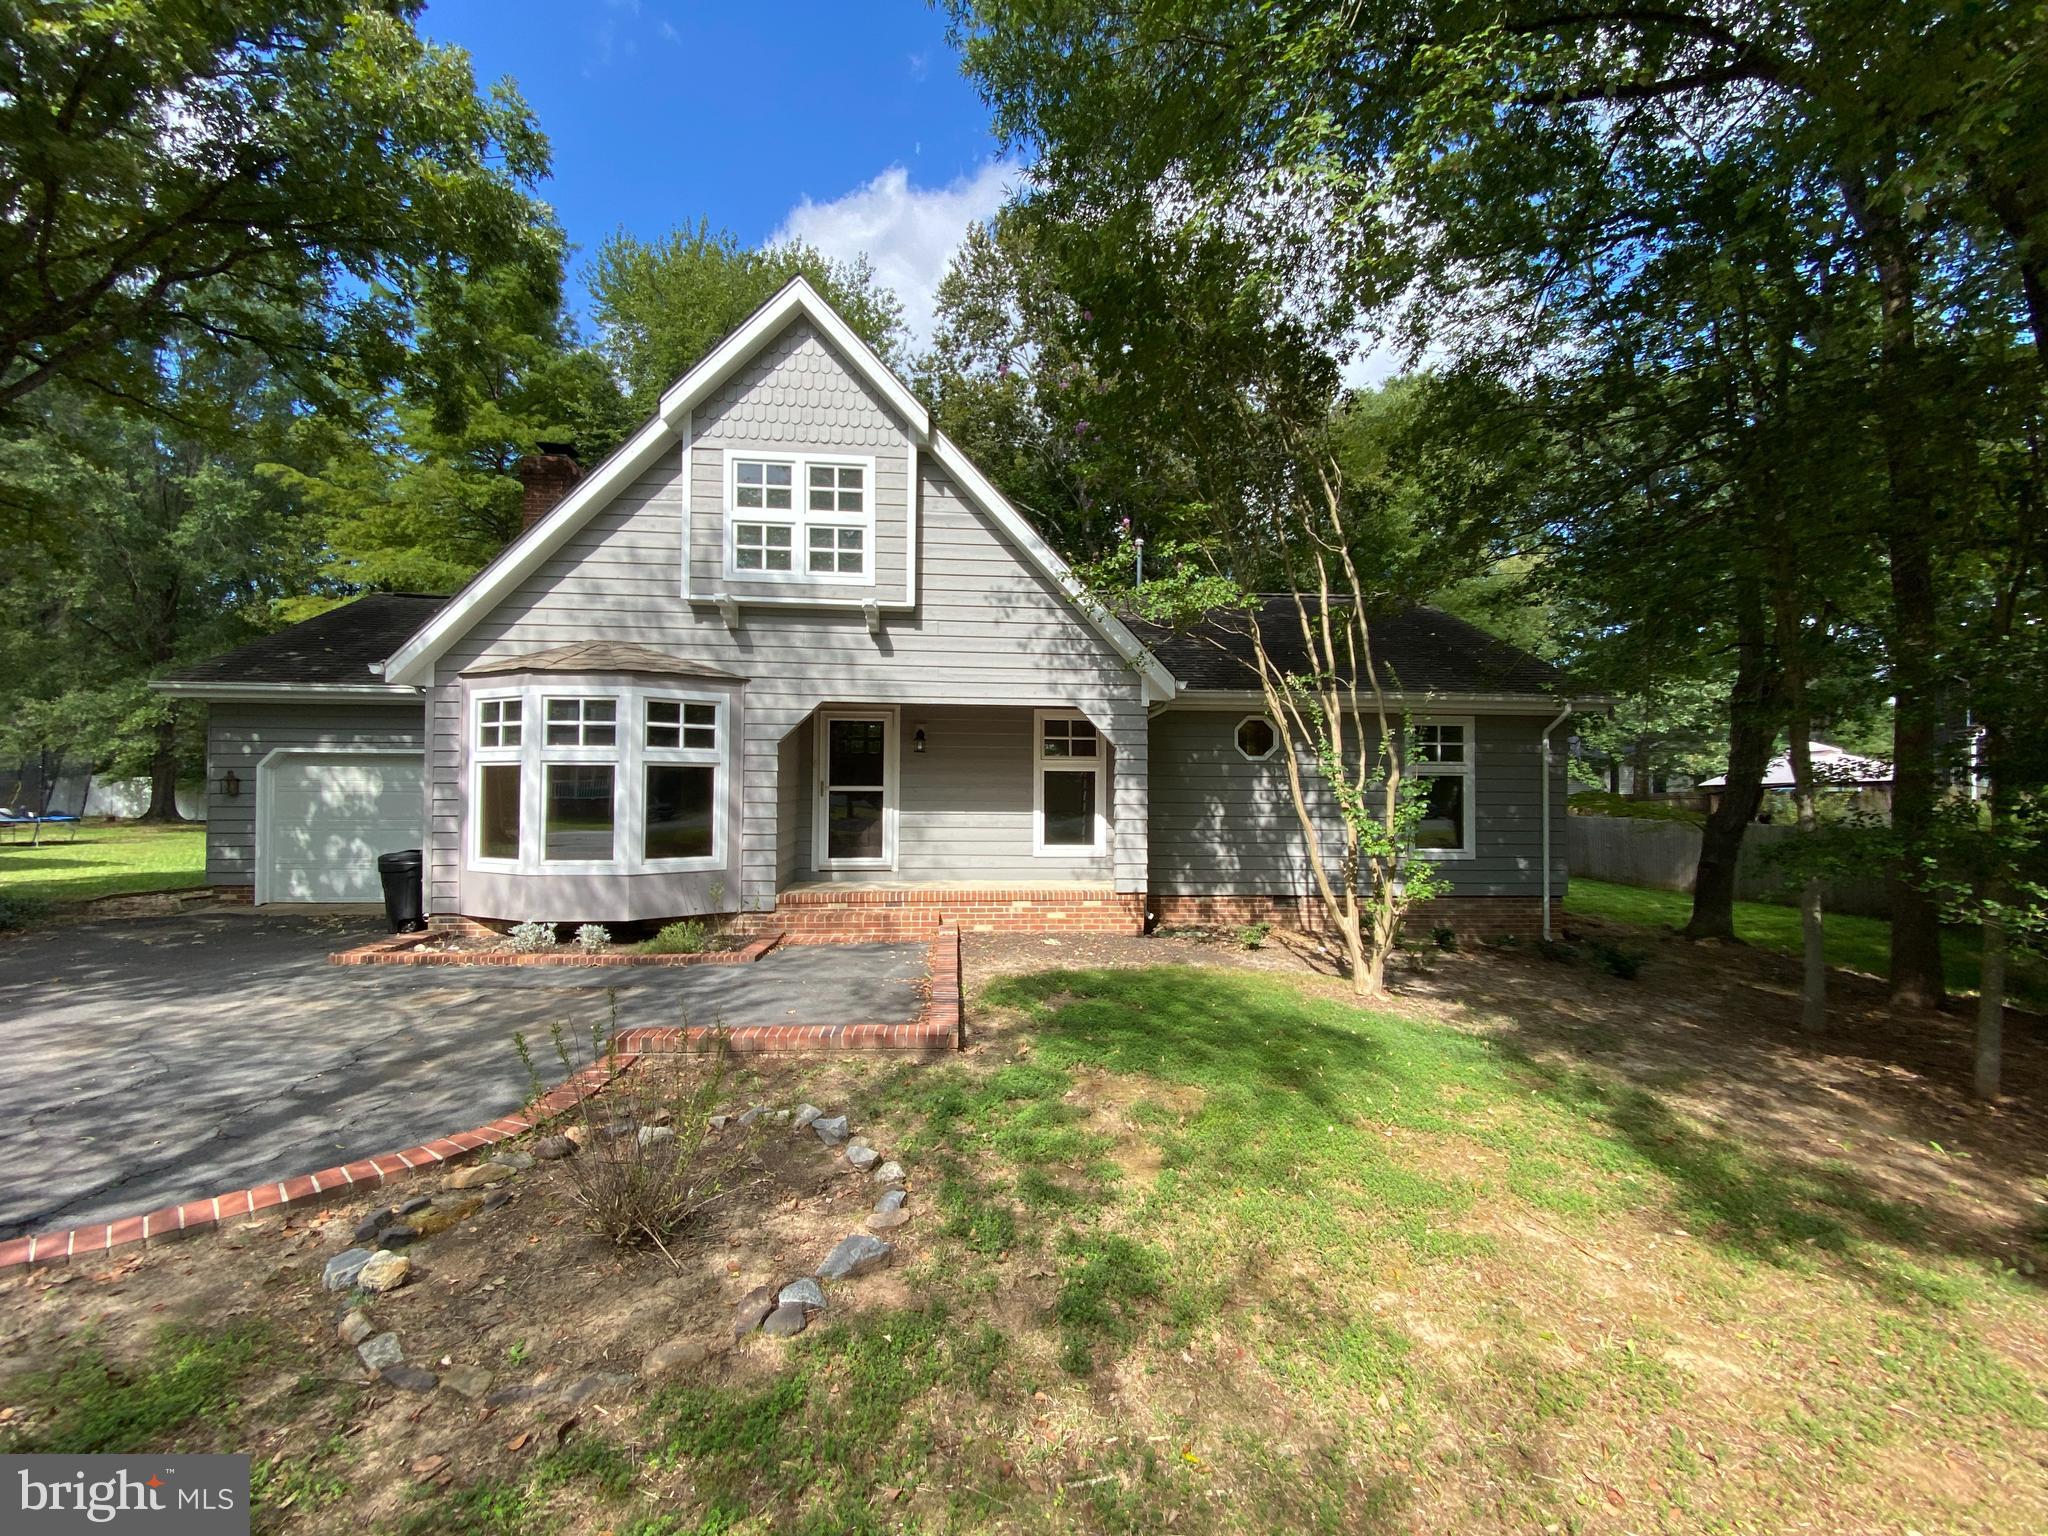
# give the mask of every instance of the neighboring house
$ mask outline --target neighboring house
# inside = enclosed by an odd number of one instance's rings
[[[813,289],[795,280],[668,391],[656,416],[583,479],[555,453],[528,463],[529,526],[455,598],[375,594],[160,681],[165,693],[208,701],[208,881],[270,903],[376,899],[375,854],[422,847],[431,921],[628,923],[725,912],[756,928],[883,935],[935,925],[1135,932],[1147,924],[1293,917],[1312,887],[1273,734],[1232,636],[1140,638],[1086,597],[1064,564]],[[1533,929],[1540,913],[1541,734],[1562,706],[1557,673],[1449,616],[1420,609],[1374,626],[1380,654],[1426,744],[1433,807],[1425,836],[1456,890],[1437,920],[1478,932]],[[1552,857],[1554,894],[1563,895],[1563,847]],[[1562,818],[1562,762],[1549,789]]]
[[[1889,761],[1852,753],[1832,744],[1816,740],[1809,743],[1816,792],[1846,795],[1852,808],[1889,815],[1894,775]],[[1769,760],[1761,782],[1766,791],[1791,792],[1797,785],[1789,750]],[[1717,806],[1728,785],[1725,774],[1701,779],[1697,786],[1710,811]],[[1768,800],[1759,818],[1769,820]]]

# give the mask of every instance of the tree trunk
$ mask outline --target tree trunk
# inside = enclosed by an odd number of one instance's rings
[[[1816,873],[1803,881],[1800,896],[1802,947],[1801,1028],[1809,1034],[1819,1032],[1825,1028],[1827,1009],[1827,980],[1823,904],[1823,882]],[[1812,837],[1817,830],[1810,737],[1811,722],[1804,696],[1803,672],[1795,677],[1794,687],[1797,700],[1790,725],[1798,826],[1801,836]]]
[[[1930,551],[1924,530],[1899,527],[1890,541],[1894,715],[1892,824],[1904,857],[1887,875],[1887,894],[1891,912],[1890,993],[1894,1005],[1913,1008],[1938,1007],[1945,999],[1937,905],[1906,873],[1931,833],[1939,787],[1937,756],[1938,698],[1925,664],[1936,648],[1936,604]]]
[[[1890,992],[1895,1006],[1936,1007],[1945,999],[1936,905],[1904,873],[1930,836],[1938,788],[1936,753],[1938,690],[1931,663],[1937,652],[1938,616],[1931,537],[1941,509],[1927,473],[1917,331],[1917,259],[1910,232],[1893,211],[1873,207],[1860,177],[1844,182],[1845,195],[1879,282],[1880,328],[1876,407],[1881,427],[1889,496],[1887,544],[1892,610],[1887,642],[1894,701],[1894,785],[1892,821],[1903,855],[1886,880],[1891,911]],[[1878,182],[1896,163],[1878,166]]]
[[[1982,926],[1979,997],[1977,1003],[1974,1048],[1973,1090],[1978,1099],[1994,1101],[2000,1094],[2002,1051],[2002,1027],[2005,1002],[2008,939],[1995,903],[2000,893],[1994,885]]]
[[[178,760],[176,734],[177,728],[175,708],[166,709],[155,730],[155,748],[151,762],[151,795],[149,805],[141,820],[150,823],[166,823],[184,821],[176,802]]]
[[[1738,668],[1730,699],[1730,746],[1726,785],[1703,828],[1691,916],[1683,934],[1692,939],[1734,939],[1732,908],[1739,860],[1746,830],[1761,804],[1763,778],[1776,738],[1781,716],[1782,670],[1770,648],[1759,596],[1746,585],[1737,600]]]

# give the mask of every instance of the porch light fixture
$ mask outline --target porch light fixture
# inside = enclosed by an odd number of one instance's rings
[[[920,725],[915,730],[913,737],[913,751],[917,754],[923,754],[926,750],[927,739],[924,727]]]
[[[222,777],[220,787],[225,798],[230,799],[238,798],[241,790],[241,782],[238,776],[233,770],[229,770]]]

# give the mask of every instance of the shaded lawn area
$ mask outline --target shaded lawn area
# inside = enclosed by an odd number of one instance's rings
[[[204,884],[204,824],[167,825],[93,824],[80,827],[76,841],[49,840],[35,847],[23,843],[0,846],[0,898],[11,897],[47,904],[75,903],[112,895],[188,888]]]
[[[859,1060],[752,1065],[734,1100],[835,1105],[910,1172],[912,1219],[893,1272],[835,1287],[819,1321],[788,1345],[761,1340],[580,1421],[503,1415],[479,1429],[475,1404],[344,1388],[315,1266],[281,1286],[272,1243],[180,1245],[182,1270],[239,1276],[212,1314],[271,1313],[267,1344],[238,1324],[161,1317],[140,1274],[134,1336],[70,1340],[0,1393],[25,1409],[0,1434],[0,1450],[238,1449],[257,1454],[256,1530],[436,1532],[1355,1532],[2048,1529],[2048,1303],[2035,1280],[1937,1233],[1929,1212],[1876,1190],[1841,1142],[1792,1163],[1608,1075],[1529,1059],[1502,1040],[1355,1005],[1318,982],[1214,968],[1040,971],[993,981],[975,999],[976,1050],[936,1065]],[[518,1321],[573,1375],[585,1349],[617,1361],[620,1302],[590,1268],[581,1306]],[[562,1240],[535,1195],[562,1168],[543,1164],[483,1241],[508,1254]],[[726,1254],[686,1246],[672,1299],[727,1295]],[[391,1462],[458,1448],[451,1480],[393,1478]],[[451,1236],[415,1245],[415,1263],[452,1266]],[[53,1298],[52,1317],[72,1323],[78,1298]],[[414,1329],[402,1298],[375,1308]]]
[[[1691,897],[1686,893],[1636,887],[1573,876],[1568,886],[1566,913],[1648,928],[1682,929],[1691,914]],[[1878,918],[1829,913],[1824,916],[1826,954],[1830,965],[1881,978],[1888,976],[1890,923]],[[1767,903],[1739,901],[1734,904],[1734,927],[1740,941],[1797,957],[1803,947],[1797,908]],[[1942,937],[1947,986],[1956,994],[1975,993],[1980,982],[1976,934],[1951,930]],[[2030,956],[2014,955],[2008,979],[2009,1001],[2033,1011],[2048,1013],[2048,970]]]

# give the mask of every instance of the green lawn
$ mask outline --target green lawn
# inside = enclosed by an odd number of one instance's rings
[[[1565,904],[1567,913],[1648,928],[1681,929],[1691,913],[1690,895],[1573,877]],[[1827,957],[1832,966],[1879,977],[1888,975],[1890,924],[1882,919],[1829,913],[1824,918]],[[1733,918],[1738,939],[1761,948],[1797,956],[1803,946],[1797,909],[1777,904],[1737,901]],[[1980,980],[1974,934],[1953,930],[1944,935],[1945,970],[1949,989],[1958,994],[1974,993]],[[2007,988],[2013,1004],[2048,1013],[2048,976],[2039,964],[2019,956]]]
[[[977,1051],[941,1062],[758,1062],[729,1085],[735,1102],[832,1104],[910,1171],[912,1224],[889,1271],[831,1287],[827,1312],[788,1345],[757,1339],[724,1358],[729,1248],[682,1239],[674,1301],[710,1296],[712,1360],[579,1421],[509,1412],[481,1431],[467,1405],[361,1393],[328,1339],[334,1306],[311,1263],[281,1281],[275,1245],[182,1250],[215,1262],[202,1318],[130,1308],[135,1327],[169,1328],[153,1345],[73,1329],[0,1379],[0,1395],[23,1409],[0,1429],[0,1451],[258,1450],[257,1531],[415,1536],[740,1536],[1270,1533],[1891,1530],[2039,1531],[2048,1440],[2048,1300],[2010,1264],[1955,1238],[1946,1184],[1879,1184],[1862,1158],[1871,1133],[1851,1109],[1769,1146],[1639,1084],[1426,1018],[1365,1010],[1325,984],[1219,968],[1048,971],[992,981],[976,998]],[[546,1164],[485,1238],[443,1235],[421,1245],[426,1262],[493,1275],[562,1220],[541,1194]],[[543,1319],[567,1362],[619,1341],[618,1296],[569,1286]],[[430,1449],[447,1453],[453,1480],[411,1482],[391,1518],[362,1516],[395,1467]],[[430,1328],[431,1299],[375,1304],[412,1342]],[[222,1319],[270,1311],[266,1336]],[[870,1195],[849,1181],[848,1229]]]
[[[111,895],[185,888],[204,884],[204,825],[155,826],[92,824],[80,828],[76,841],[47,841],[36,847],[22,843],[0,846],[0,899],[14,898],[33,903],[74,903]]]

